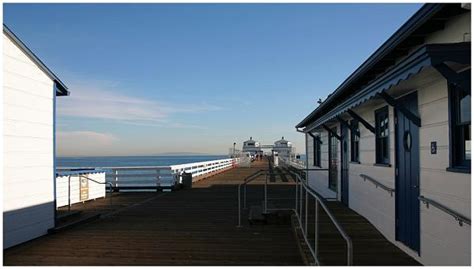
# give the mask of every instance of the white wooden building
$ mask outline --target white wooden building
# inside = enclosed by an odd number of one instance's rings
[[[424,265],[469,265],[471,261],[471,135],[470,130],[471,112],[470,108],[471,82],[471,12],[469,4],[426,4],[398,30],[338,87],[333,93],[302,121],[295,128],[306,135],[307,169],[320,169],[308,172],[308,181],[315,190],[325,197],[337,199],[369,220],[385,237]]]
[[[3,121],[4,130],[3,137],[4,141],[3,208],[3,247],[7,248],[43,235],[55,225],[55,97],[69,95],[66,86],[27,48],[25,44],[4,25],[3,30]]]
[[[291,158],[290,157],[294,150],[290,141],[284,139],[284,137],[283,137],[279,140],[275,141],[272,150],[274,152],[278,152],[278,156],[285,159]]]
[[[248,152],[252,154],[256,154],[262,152],[261,147],[259,142],[252,139],[252,137],[250,137],[250,139],[243,142],[242,152]]]

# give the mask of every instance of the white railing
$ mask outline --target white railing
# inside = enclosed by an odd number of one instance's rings
[[[298,169],[306,169],[306,163],[304,161],[297,159],[293,159],[281,158],[280,156],[280,163],[284,163],[290,166],[294,167]]]
[[[214,173],[218,173],[236,166],[240,164],[240,158],[229,159],[224,159],[184,164],[165,166],[143,166],[121,167],[102,167],[97,169],[106,170],[106,181],[112,184],[115,191],[128,190],[143,190],[170,189],[182,181],[182,173],[191,173],[194,181],[198,180],[200,177]],[[63,171],[73,169],[71,168],[59,168]],[[81,168],[73,168],[76,169],[83,169]]]
[[[235,159],[228,159],[216,160],[204,162],[190,163],[186,164],[174,165],[170,166],[173,174],[175,175],[179,175],[179,179],[178,183],[181,183],[181,174],[185,172],[187,173],[191,173],[193,177],[193,181],[197,177],[211,173],[218,172],[222,170],[231,168],[236,165],[240,162],[240,157]]]
[[[106,192],[105,171],[99,170],[76,170],[70,171],[59,170],[56,176],[56,207],[69,206],[76,203],[99,198],[106,197]],[[87,188],[82,191],[87,191],[87,195],[81,195],[81,180],[87,180]]]

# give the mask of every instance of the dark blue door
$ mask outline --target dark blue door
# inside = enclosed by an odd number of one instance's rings
[[[396,154],[396,216],[396,238],[415,251],[419,252],[420,246],[420,207],[418,198],[420,194],[419,161],[419,128],[402,113],[397,109],[395,110]],[[417,92],[396,100],[414,114],[418,115]]]
[[[341,124],[341,134],[342,138],[341,149],[341,199],[342,203],[348,206],[349,204],[349,193],[348,170],[348,143],[349,145],[348,136],[348,129],[345,125]]]

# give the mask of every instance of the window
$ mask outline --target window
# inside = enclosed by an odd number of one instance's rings
[[[359,145],[360,135],[359,122],[356,120],[351,120],[350,124],[351,126],[351,149],[351,161],[354,162],[359,162]]]
[[[470,171],[471,161],[471,134],[470,130],[471,120],[471,99],[470,92],[466,92],[459,88],[453,85],[450,85],[450,115],[451,135],[450,137],[451,141],[450,145],[451,155],[451,167]]]
[[[313,165],[316,166],[321,167],[321,141],[319,136],[314,136],[313,139]]]
[[[375,111],[375,121],[376,127],[375,125],[376,137],[376,164],[389,164],[389,119],[388,106],[382,108]]]

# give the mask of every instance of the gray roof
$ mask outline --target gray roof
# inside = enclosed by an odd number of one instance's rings
[[[3,31],[7,36],[11,40],[38,66],[45,74],[55,82],[56,90],[56,96],[65,96],[69,95],[69,93],[67,86],[48,68],[30,49],[3,23]]]

